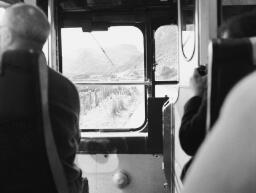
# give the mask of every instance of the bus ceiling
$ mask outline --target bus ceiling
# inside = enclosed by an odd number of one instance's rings
[[[177,0],[110,0],[61,0],[60,3],[63,9],[66,10],[76,9],[97,10],[115,9],[119,9],[142,8],[147,8],[161,6],[176,6]]]
[[[60,24],[63,27],[71,27],[84,26],[85,23],[95,25],[106,30],[106,25],[135,24],[145,23],[150,16],[151,23],[159,23],[163,22],[163,24],[170,23],[177,24],[177,0],[111,0],[113,1],[105,0],[85,0],[81,1],[75,0],[63,0],[59,2],[60,12],[62,20]]]

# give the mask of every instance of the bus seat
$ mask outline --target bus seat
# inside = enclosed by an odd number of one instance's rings
[[[253,50],[255,38],[243,38],[241,39],[218,39],[212,41],[209,47],[209,52],[210,60],[209,58],[208,81],[208,95],[207,124],[207,128],[209,131],[218,117],[220,109],[225,98],[228,93],[235,84],[245,76],[254,70],[256,66],[253,57],[254,57]]]
[[[0,158],[0,175],[3,186],[2,188],[8,192],[15,192],[25,190],[28,192],[32,192],[36,185],[42,185],[46,186],[42,190],[50,192],[57,192],[52,188],[45,188],[48,187],[54,187],[53,181],[51,178],[51,173],[49,168],[46,154],[44,148],[43,135],[42,128],[37,128],[38,110],[36,107],[38,95],[36,97],[35,78],[34,67],[38,57],[38,53],[34,53],[24,50],[4,52],[1,64],[0,87],[0,140],[1,155]],[[43,182],[39,182],[37,175],[41,174],[41,179],[47,179]],[[38,167],[42,164],[47,167]]]
[[[3,56],[1,69],[0,84],[1,91],[0,96],[0,116],[1,120],[10,119],[10,118],[15,119],[18,117],[24,117],[33,115],[35,112],[34,105],[35,107],[35,96],[33,90],[30,88],[34,88],[31,73],[33,69],[29,67],[34,63],[34,60],[36,60],[36,56],[28,52],[19,51],[21,52],[6,52]]]
[[[48,69],[45,58],[43,53],[29,50],[12,50],[4,53],[2,58],[0,80],[0,146],[1,153],[0,160],[0,176],[2,180],[3,188],[6,192],[47,192],[51,193],[62,192],[68,192],[67,184],[63,168],[59,158],[54,139],[50,122],[48,102]]]

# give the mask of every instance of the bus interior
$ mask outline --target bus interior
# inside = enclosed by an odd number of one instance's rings
[[[180,147],[178,133],[185,103],[193,95],[189,82],[195,68],[201,65],[205,66],[209,65],[211,54],[221,59],[216,59],[217,63],[233,60],[231,56],[227,59],[214,53],[219,47],[220,42],[213,43],[214,54],[208,52],[208,46],[212,39],[218,38],[218,27],[229,18],[252,10],[256,8],[256,2],[251,0],[110,0],[0,0],[1,12],[11,4],[19,2],[31,3],[38,6],[47,14],[51,27],[50,37],[44,47],[44,52],[49,66],[70,79],[76,86],[79,92],[80,102],[80,120],[81,142],[77,153],[76,162],[83,172],[83,176],[89,180],[89,193],[177,193],[181,191],[182,185],[180,178],[182,168],[189,158]],[[213,75],[211,87],[218,89],[219,84],[214,70],[208,71]],[[215,95],[207,105],[213,109],[218,99],[218,92],[212,91]],[[241,76],[253,71],[255,67],[250,67]],[[227,71],[232,67],[226,65]],[[224,82],[227,77],[222,74]],[[208,129],[214,124],[210,122]],[[216,71],[222,67],[216,66]]]

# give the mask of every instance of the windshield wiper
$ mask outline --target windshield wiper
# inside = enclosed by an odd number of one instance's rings
[[[90,31],[90,34],[101,50],[105,56],[111,64],[112,66],[116,66],[109,56],[108,55],[105,50],[98,41],[92,33]]]

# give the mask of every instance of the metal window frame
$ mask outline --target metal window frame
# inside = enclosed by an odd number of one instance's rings
[[[145,105],[145,118],[141,126],[140,126],[136,128],[109,128],[99,129],[95,128],[85,129],[80,129],[81,132],[129,132],[140,131],[144,129],[146,127],[147,123],[147,104],[148,92],[148,88],[152,87],[152,84],[149,77],[148,76],[149,72],[148,74],[149,69],[147,68],[147,64],[145,60],[147,54],[145,51],[146,44],[145,43],[146,40],[144,32],[145,28],[143,30],[143,26],[127,23],[121,23],[123,24],[118,24],[110,25],[114,27],[117,26],[128,26],[135,27],[141,31],[143,36],[144,56],[144,80],[146,81],[139,81],[113,82],[115,81],[107,82],[108,81],[100,82],[96,81],[92,82],[88,81],[80,82],[82,81],[74,81],[73,83],[76,85],[89,85],[87,86],[97,85],[140,85],[144,86],[145,97],[144,101]],[[62,54],[61,57],[61,62],[59,68],[62,72],[63,67],[62,66]],[[60,38],[61,36],[61,29],[60,31]]]

